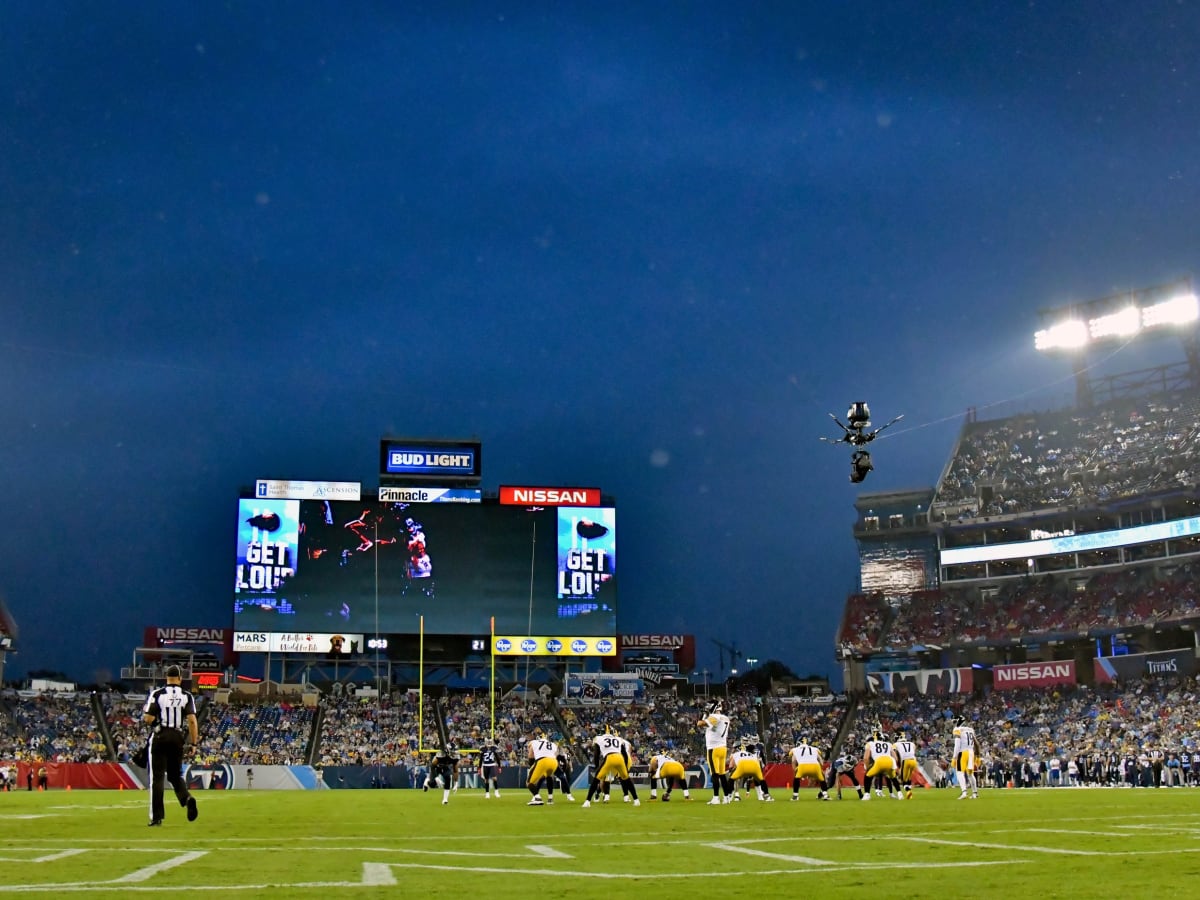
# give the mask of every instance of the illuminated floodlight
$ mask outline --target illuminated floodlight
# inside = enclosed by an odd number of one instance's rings
[[[1175,297],[1164,302],[1142,308],[1142,325],[1147,328],[1159,326],[1185,324],[1197,321],[1200,316],[1200,305],[1194,292]]]
[[[1071,319],[1059,323],[1047,329],[1038,331],[1035,335],[1035,348],[1039,350],[1066,349],[1072,349],[1082,347],[1087,344],[1089,337],[1088,325],[1083,321],[1076,319]]]
[[[1088,324],[1091,339],[1096,340],[1108,337],[1120,337],[1134,335],[1141,329],[1142,325],[1141,311],[1135,306],[1130,306],[1120,311],[1091,319]]]

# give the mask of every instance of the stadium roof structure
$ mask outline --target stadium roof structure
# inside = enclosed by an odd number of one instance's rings
[[[7,649],[11,649],[13,643],[18,636],[19,632],[17,625],[6,605],[3,596],[0,596],[0,650]]]
[[[1036,350],[1064,353],[1071,358],[1076,381],[1076,404],[1081,408],[1091,407],[1101,390],[1111,398],[1152,390],[1200,389],[1200,304],[1191,279],[1187,278],[1147,288],[1118,293],[1097,299],[1044,309],[1039,312],[1040,326],[1034,337]],[[1186,362],[1098,379],[1089,377],[1088,351],[1147,338],[1177,336],[1183,344]]]
[[[3,596],[0,594],[0,684],[3,684],[4,663],[7,652],[13,649],[15,641],[18,636],[18,629],[16,623],[6,605]]]

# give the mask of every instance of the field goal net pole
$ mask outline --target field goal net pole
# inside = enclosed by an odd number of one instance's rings
[[[419,647],[418,682],[418,753],[431,753],[436,751],[424,749],[423,740],[424,695],[423,690],[424,662],[424,616],[419,615]]]
[[[495,681],[496,663],[495,640],[495,619],[494,614],[490,619],[490,634],[489,638],[490,658],[489,700],[490,704],[490,737],[493,744],[496,738],[495,717]],[[1200,641],[1200,635],[1197,640]]]
[[[423,743],[424,693],[423,689],[424,677],[424,616],[420,614],[419,619],[418,701],[418,754],[432,754],[440,752],[437,748],[425,748]],[[495,742],[495,653],[494,648],[495,620],[493,615],[490,627],[492,649],[491,658],[489,690],[490,698],[490,712],[489,710],[491,740]],[[476,748],[458,748],[459,753],[472,754],[481,752]]]

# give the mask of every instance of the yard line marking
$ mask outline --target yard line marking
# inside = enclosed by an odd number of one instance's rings
[[[83,853],[88,851],[85,849],[68,849],[50,853],[50,854],[28,859],[9,857],[0,857],[0,862],[23,863],[40,863],[54,861]]]
[[[364,862],[362,866],[362,884],[373,886],[396,886],[398,882],[389,864]]]
[[[1095,856],[1109,856],[1113,854],[1109,851],[1093,851],[998,843],[947,840],[935,838],[897,835],[890,839],[930,844],[987,849],[1000,849],[1014,851],[1024,851],[1066,855]]]
[[[523,874],[611,879],[668,879],[786,875],[835,872],[851,872],[880,869],[970,868],[1030,864],[1031,860],[1014,859],[1006,860],[922,863],[851,864],[820,867],[750,871],[696,873],[616,873],[560,871],[547,869],[527,870],[486,867],[467,867],[398,863],[364,863],[363,879],[359,881],[308,882],[256,884],[251,883],[183,885],[152,885],[106,882],[77,882],[53,884],[0,885],[0,892],[52,892],[61,893],[114,891],[146,893],[169,892],[229,892],[249,890],[258,891],[286,888],[323,890],[369,886],[394,886],[398,883],[394,873],[382,872],[397,867],[490,874]]]
[[[126,884],[131,883],[143,882],[160,873],[184,864],[207,855],[208,851],[191,851],[134,871],[126,875],[112,880],[112,883]]]
[[[711,843],[702,845],[710,848],[745,854],[747,855],[813,866],[823,866],[834,865],[833,861],[823,860],[809,857],[768,852],[743,846],[739,846],[735,843]]]
[[[640,880],[716,878],[781,875],[797,875],[836,872],[857,872],[867,870],[902,869],[963,868],[1030,864],[1032,860],[1012,859],[1007,860],[948,862],[939,863],[917,862],[869,864],[835,864],[798,868],[732,872],[642,873],[623,873],[576,871],[545,869],[526,869],[487,867],[463,867],[413,863],[391,863],[394,867],[451,871],[463,873],[514,875],[540,875],[558,878],[575,877],[594,879],[636,879]]]
[[[58,816],[60,814],[52,813],[44,813],[42,814],[10,814],[0,815],[0,819],[28,820],[52,817]]]
[[[528,849],[538,856],[545,858],[564,859],[572,859],[574,857],[566,853],[545,845],[526,845]]]
[[[1099,836],[1123,838],[1127,839],[1133,836],[1126,832],[1100,831],[1068,829],[1042,828],[1029,828],[1023,829],[993,830],[989,832],[994,834],[1009,833],[1039,833],[1060,834],[1084,836]]]

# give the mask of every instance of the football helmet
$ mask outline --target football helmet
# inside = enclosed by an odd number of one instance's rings
[[[952,722],[954,728],[958,728],[964,726],[966,723],[966,717],[962,714],[955,716]]]
[[[706,715],[711,715],[723,712],[723,700],[717,699],[710,702],[706,710]]]

